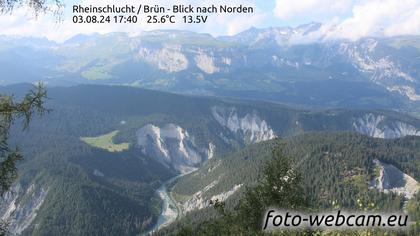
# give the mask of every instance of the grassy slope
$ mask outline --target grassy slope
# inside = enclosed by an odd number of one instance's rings
[[[128,149],[129,147],[129,143],[122,143],[116,144],[113,142],[113,138],[117,135],[119,131],[114,131],[100,136],[94,137],[81,137],[81,140],[90,145],[94,147],[100,148],[106,150],[110,152],[120,152]]]

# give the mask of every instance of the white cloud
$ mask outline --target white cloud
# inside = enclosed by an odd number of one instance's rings
[[[306,41],[341,38],[356,40],[366,36],[391,36],[407,34],[420,34],[420,0],[275,0],[276,6],[273,12],[262,12],[258,7],[257,0],[178,0],[176,4],[211,5],[227,4],[233,6],[242,5],[255,7],[256,11],[253,15],[240,15],[236,14],[218,15],[210,14],[207,24],[184,24],[180,23],[172,24],[72,24],[72,13],[67,12],[64,22],[56,23],[54,17],[47,15],[42,15],[36,20],[28,9],[17,9],[12,14],[0,15],[0,34],[45,37],[56,40],[63,40],[80,33],[87,34],[96,32],[100,33],[121,32],[138,33],[145,30],[168,29],[180,29],[208,33],[215,35],[233,35],[252,26],[264,25],[269,26],[277,22],[268,20],[274,15],[286,22],[319,21],[325,24],[319,31],[305,36],[299,40]],[[168,7],[174,3],[168,4],[168,0],[81,0],[83,5],[130,4],[140,4],[160,5]],[[68,5],[66,9],[70,11],[72,6]]]
[[[61,41],[80,33],[87,34],[96,32],[98,33],[119,32],[138,33],[145,30],[170,29],[179,29],[210,33],[215,35],[228,34],[235,34],[261,22],[265,16],[256,6],[255,0],[235,0],[227,2],[222,0],[178,0],[175,4],[191,4],[197,6],[207,6],[223,4],[234,6],[241,4],[247,6],[253,6],[256,11],[251,15],[228,14],[224,15],[209,14],[208,23],[204,24],[186,24],[180,23],[182,19],[181,15],[177,15],[178,23],[174,24],[144,24],[145,16],[140,16],[142,24],[74,24],[72,21],[71,5],[66,6],[66,11],[64,21],[60,23],[56,23],[54,17],[49,15],[40,15],[38,19],[34,19],[30,10],[22,8],[16,10],[10,15],[0,15],[0,34],[28,36],[46,37],[50,39]],[[166,7],[170,7],[173,3],[169,4],[164,0],[126,0],[122,1],[114,0],[82,0],[80,4],[84,6],[103,6],[107,4],[123,5],[128,4],[132,4],[136,6],[140,4],[159,5]]]
[[[349,8],[354,1],[350,0],[276,0],[276,5],[274,11],[275,15],[281,18],[287,19],[287,18],[307,16],[308,15],[322,17],[326,13],[330,14],[333,13],[342,13],[349,9]]]
[[[370,36],[391,36],[407,34],[420,34],[420,1],[416,0],[373,0],[353,7],[353,12],[352,16],[342,21],[338,26],[337,31],[332,36],[342,37],[356,40],[361,37]]]
[[[286,0],[276,0],[276,7],[274,13],[279,17],[285,19],[292,19],[307,15],[311,16],[313,20],[325,19],[325,17],[330,17],[319,31],[307,36],[309,38],[319,39],[320,38],[326,39],[343,38],[352,40],[356,40],[362,37],[373,36],[420,35],[420,0],[369,0],[362,1],[352,0],[304,0],[300,1]]]

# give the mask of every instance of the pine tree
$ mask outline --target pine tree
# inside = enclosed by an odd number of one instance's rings
[[[0,0],[0,13],[10,13],[15,9],[21,7],[28,7],[33,10],[33,12],[37,15],[40,13],[52,12],[57,15],[61,15],[64,5],[63,1],[59,0]]]
[[[45,88],[41,83],[36,88],[27,93],[20,102],[16,102],[14,96],[0,95],[0,195],[3,196],[10,188],[17,177],[17,169],[16,165],[19,160],[22,160],[23,157],[18,148],[10,148],[8,142],[10,133],[10,129],[16,119],[23,119],[23,125],[24,129],[27,129],[34,114],[42,115],[48,111],[44,106],[47,96]],[[7,223],[3,221],[0,224],[0,235],[4,235],[6,233]]]
[[[211,203],[220,215],[219,218],[204,222],[196,229],[189,225],[185,226],[178,231],[176,235],[263,235],[262,229],[262,225],[264,214],[269,207],[285,208],[290,209],[301,209],[307,206],[302,196],[304,195],[301,189],[301,179],[300,175],[285,156],[281,150],[278,149],[273,152],[273,157],[263,168],[261,179],[258,185],[246,190],[244,197],[234,211],[230,211],[226,210],[224,202],[216,200]]]

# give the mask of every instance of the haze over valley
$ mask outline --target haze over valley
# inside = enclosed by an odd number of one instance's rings
[[[413,12],[408,8],[399,18],[401,25],[397,29],[387,21],[383,29],[351,37],[336,37],[338,32],[350,33],[343,25],[354,23],[367,9],[355,7],[352,18],[335,24],[312,22],[292,27],[249,28],[228,36],[220,36],[183,30],[164,30],[140,31],[135,34],[121,32],[78,34],[63,41],[54,41],[38,37],[14,36],[5,28],[0,34],[0,120],[12,123],[0,128],[8,131],[1,134],[4,146],[18,147],[24,158],[18,161],[16,180],[0,199],[0,236],[4,226],[10,235],[252,235],[261,232],[259,215],[266,207],[284,204],[294,210],[301,209],[311,212],[342,210],[366,212],[403,213],[410,217],[410,225],[403,234],[420,235],[420,36],[402,21]],[[29,92],[39,81],[46,85],[46,114],[29,118],[25,115],[35,115],[38,110],[27,111],[13,120],[13,109],[25,110],[34,93]],[[355,235],[383,235],[387,229],[353,231]],[[281,18],[286,15],[275,0],[274,14]],[[366,20],[366,31],[375,19],[385,14],[377,14]],[[303,232],[316,235],[331,233],[320,229]],[[226,20],[221,21],[230,26],[239,22]],[[289,197],[297,202],[296,206],[286,201]],[[19,24],[17,16],[9,21]],[[1,160],[0,169],[8,163]],[[362,30],[355,27],[354,35]],[[30,121],[26,130],[25,121]]]
[[[420,52],[418,36],[406,36],[363,38],[356,41],[324,38],[319,32],[324,25],[316,22],[296,27],[251,28],[234,36],[214,37],[208,34],[202,34],[186,31],[146,31],[137,36],[130,36],[124,33],[77,35],[62,43],[58,43],[44,39],[4,36],[0,38],[0,65],[3,69],[2,84],[21,82],[45,81],[50,86],[69,86],[79,84],[93,84],[126,85],[178,93],[266,100],[308,107],[329,108],[335,107],[368,108],[382,108],[417,113],[420,100],[420,85],[419,78]]]

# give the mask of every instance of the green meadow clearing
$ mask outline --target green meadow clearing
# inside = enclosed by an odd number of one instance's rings
[[[124,143],[116,144],[112,141],[116,134],[117,135],[119,131],[117,129],[116,131],[110,132],[110,133],[95,137],[81,137],[81,140],[86,143],[94,147],[100,148],[106,150],[110,152],[120,152],[128,149],[129,147],[129,143]]]

